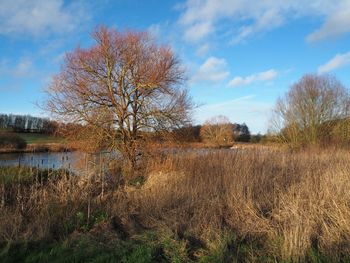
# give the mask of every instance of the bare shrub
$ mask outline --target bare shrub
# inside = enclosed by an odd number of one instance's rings
[[[216,146],[228,146],[232,144],[233,143],[233,139],[234,133],[233,131],[234,127],[227,117],[220,115],[215,117],[214,117],[206,121],[201,128],[200,133],[202,140],[208,144],[210,144]]]
[[[293,85],[285,96],[277,101],[274,111],[274,116],[271,123],[272,129],[279,133],[281,141],[289,142],[295,145],[313,145],[326,143],[331,140],[332,131],[335,127],[346,123],[344,120],[349,117],[350,111],[350,99],[348,90],[334,77],[326,75],[304,75],[301,80]]]

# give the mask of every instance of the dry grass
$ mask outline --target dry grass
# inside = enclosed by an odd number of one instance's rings
[[[117,190],[115,177],[92,176],[88,177],[64,177],[58,180],[49,180],[43,184],[17,187],[11,203],[2,202],[0,210],[0,240],[34,240],[69,234],[69,221],[75,230],[82,226],[76,215],[82,212],[87,225],[96,219],[96,213],[102,210],[111,218],[118,216],[131,234],[144,229],[169,229],[180,237],[192,237],[204,244],[205,249],[209,251],[218,246],[223,236],[235,235],[239,241],[248,244],[257,244],[250,252],[250,260],[265,255],[278,260],[305,260],[313,249],[339,262],[350,254],[350,153],[343,151],[315,151],[296,153],[259,149],[249,149],[240,151],[224,150],[189,151],[185,153],[154,158],[148,164],[144,172],[148,177],[142,186],[126,186]]]
[[[196,153],[185,155],[172,156],[154,164],[155,170],[148,179],[142,189],[135,194],[139,213],[148,220],[147,224],[155,226],[161,222],[179,233],[188,231],[208,242],[214,233],[233,232],[244,238],[261,241],[266,253],[281,259],[303,259],[312,247],[339,260],[344,255],[350,255],[350,180],[350,154],[346,152],[315,152],[293,153],[274,151],[251,150],[236,152],[224,150],[200,154]]]

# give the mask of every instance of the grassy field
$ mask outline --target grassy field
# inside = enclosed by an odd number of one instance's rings
[[[42,134],[32,133],[16,133],[28,143],[26,144],[37,144],[54,143],[58,143],[62,142],[62,139],[51,135]]]
[[[18,133],[12,132],[12,129],[5,129],[1,128],[0,131],[0,132],[13,133],[19,136],[24,139],[27,143],[28,144],[39,144],[54,143],[58,143],[62,142],[62,138],[57,137],[50,135],[38,133]]]
[[[162,156],[149,160],[133,178],[126,178],[117,164],[110,164],[109,176],[104,176],[99,167],[91,168],[90,176],[50,176],[50,171],[44,180],[36,179],[40,173],[30,169],[20,172],[12,169],[0,173],[4,180],[0,180],[0,262],[7,262],[39,262],[85,262],[89,256],[90,262],[350,262],[350,154],[346,151],[316,151],[292,152],[257,148],[245,151],[215,150],[202,154],[194,152]],[[8,173],[14,174],[12,181]]]

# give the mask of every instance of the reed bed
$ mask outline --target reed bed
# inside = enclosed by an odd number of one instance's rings
[[[190,151],[166,154],[150,159],[134,178],[123,179],[123,170],[112,164],[106,173],[93,168],[87,176],[73,176],[62,173],[58,176],[47,176],[45,180],[34,181],[24,184],[17,180],[12,184],[1,181],[0,228],[0,241],[7,241],[57,239],[68,237],[77,232],[91,233],[97,230],[98,236],[106,236],[110,232],[116,232],[114,238],[122,238],[121,231],[129,238],[149,230],[168,231],[178,240],[185,240],[183,261],[195,261],[207,258],[208,262],[231,262],[235,260],[241,262],[317,261],[321,258],[336,262],[349,260],[350,250],[350,152],[339,150],[326,151],[318,150],[295,152],[255,148],[237,151],[231,150]],[[208,260],[215,253],[220,254],[219,258]]]

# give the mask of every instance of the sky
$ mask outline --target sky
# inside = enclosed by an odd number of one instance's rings
[[[193,124],[199,124],[216,115],[225,115],[233,122],[247,124],[252,133],[265,133],[276,99],[286,93],[292,84],[297,82],[304,74],[331,74],[337,77],[346,87],[350,89],[350,0],[185,0],[181,1],[153,0],[144,1],[128,0],[71,1],[59,0],[0,0],[0,113],[29,114],[36,116],[48,116],[37,105],[45,99],[44,89],[50,84],[51,78],[60,71],[65,53],[73,50],[77,47],[88,47],[94,44],[91,38],[91,32],[99,25],[104,25],[121,30],[149,31],[159,43],[170,45],[186,69],[188,90],[197,106],[193,115]]]

